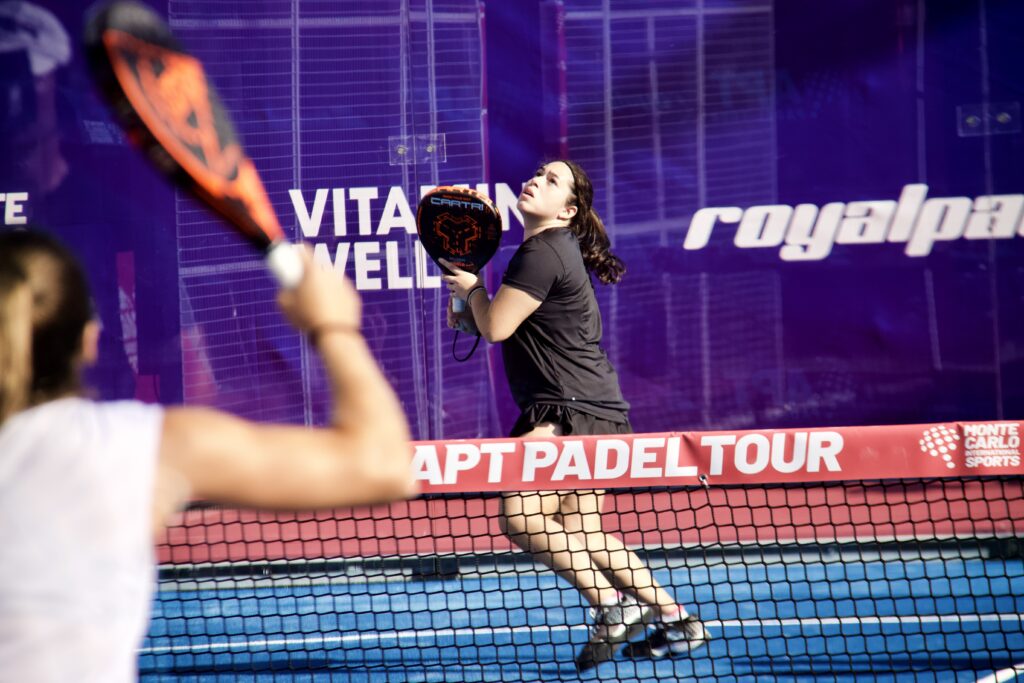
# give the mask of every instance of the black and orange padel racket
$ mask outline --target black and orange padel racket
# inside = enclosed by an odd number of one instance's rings
[[[84,42],[92,73],[128,135],[166,177],[192,193],[227,220],[249,242],[266,253],[269,268],[282,286],[292,287],[302,279],[302,263],[292,245],[288,244],[253,162],[245,154],[232,123],[200,61],[184,50],[161,17],[149,8],[132,0],[118,0],[95,7],[87,22]]]
[[[430,191],[421,198],[417,212],[417,228],[419,239],[428,255],[436,262],[443,259],[464,270],[475,273],[480,271],[497,251],[502,235],[501,219],[494,203],[486,196],[474,190],[449,186],[441,186]],[[453,311],[460,312],[464,310],[464,301],[456,298],[453,302]],[[444,272],[450,272],[439,263]]]

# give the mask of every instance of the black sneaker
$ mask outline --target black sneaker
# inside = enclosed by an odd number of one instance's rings
[[[712,637],[701,621],[696,616],[688,616],[682,620],[671,622],[657,622],[653,633],[645,640],[629,644],[623,652],[624,656],[631,659],[658,659],[686,654],[707,644]]]
[[[633,597],[626,595],[616,604],[591,608],[590,612],[594,621],[591,625],[589,642],[584,646],[576,660],[577,671],[583,672],[613,658],[616,652],[630,639],[640,634],[650,621],[653,611],[651,607],[641,604]]]

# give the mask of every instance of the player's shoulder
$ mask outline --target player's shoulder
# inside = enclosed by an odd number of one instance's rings
[[[96,401],[81,397],[73,396],[49,401],[30,408],[13,417],[5,426],[31,432],[36,431],[52,434],[56,433],[65,434],[79,430],[88,430],[110,428],[121,428],[125,426],[138,426],[160,418],[162,407],[133,400],[107,401]],[[60,425],[60,429],[54,429],[54,425]]]
[[[536,236],[541,242],[556,250],[561,250],[569,248],[578,250],[579,246],[578,238],[570,228],[566,227],[549,228]]]
[[[555,273],[560,275],[584,268],[578,241],[574,233],[569,228],[550,228],[535,235],[522,243],[510,263],[509,268],[510,272],[519,272],[524,268],[533,272]]]
[[[566,227],[549,229],[537,237],[544,237],[543,244],[556,256],[564,269],[568,272],[584,268],[582,255],[578,238],[572,230]]]
[[[550,228],[532,237],[521,245],[522,251],[529,253],[537,253],[547,256],[555,256],[564,263],[571,260],[572,255],[579,253],[579,243],[574,233],[569,228]]]

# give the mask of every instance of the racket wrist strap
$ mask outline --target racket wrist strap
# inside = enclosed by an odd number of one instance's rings
[[[482,290],[486,293],[486,289],[484,285],[477,285],[471,289],[466,295],[465,299],[467,306],[469,306],[473,295],[475,293]]]
[[[361,331],[358,326],[346,323],[336,323],[327,323],[316,326],[310,329],[307,334],[310,340],[314,345],[318,345],[321,338],[325,335],[331,333],[340,333],[361,336]]]
[[[459,362],[465,362],[473,355],[479,345],[481,337],[478,333],[476,337],[472,347],[466,355],[462,357],[458,356],[455,351],[456,346],[456,342],[459,336],[459,330],[456,328],[456,333],[453,338],[451,351],[454,359]]]

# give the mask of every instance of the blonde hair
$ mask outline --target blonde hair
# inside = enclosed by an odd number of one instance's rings
[[[25,408],[28,404],[31,378],[31,293],[26,277],[12,263],[6,266],[0,265],[0,424],[4,423],[10,416]]]

